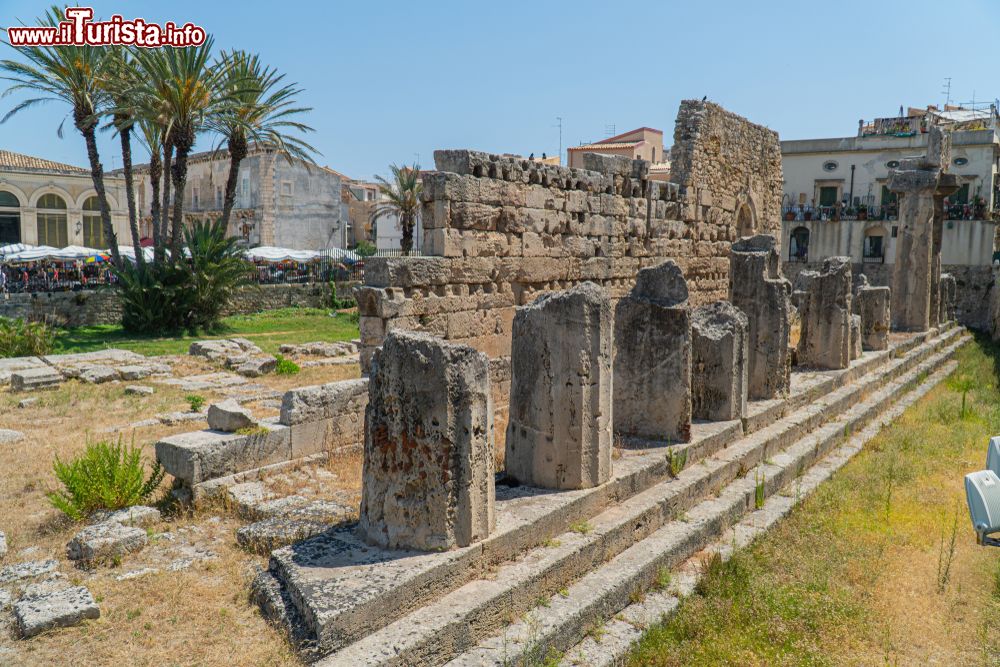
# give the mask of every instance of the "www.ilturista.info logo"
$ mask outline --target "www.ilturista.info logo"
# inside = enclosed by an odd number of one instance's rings
[[[189,22],[181,26],[169,21],[163,25],[148,23],[142,18],[126,20],[120,15],[114,15],[107,21],[92,21],[94,12],[91,7],[69,7],[64,10],[65,19],[56,26],[24,26],[7,28],[9,42],[13,47],[84,46],[127,45],[147,48],[199,46],[206,41],[206,30]]]

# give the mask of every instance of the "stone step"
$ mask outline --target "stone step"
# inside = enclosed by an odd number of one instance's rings
[[[762,480],[764,500],[804,474],[827,454],[845,443],[845,434],[860,430],[931,373],[946,363],[953,353],[969,340],[963,338],[873,393],[839,417],[828,422],[760,465],[755,473],[735,480],[716,495],[691,508],[681,519],[672,521],[605,562],[550,598],[536,598],[535,608],[531,612],[447,663],[449,667],[532,664],[570,649],[656,585],[663,572],[672,570],[755,509],[757,480]],[[442,664],[447,660],[435,655],[428,661],[386,660],[383,664]],[[322,665],[348,664],[339,653]],[[482,582],[474,582],[455,593],[470,592],[482,587]],[[422,629],[410,627],[408,641]],[[498,580],[507,573],[497,572]],[[370,659],[366,664],[379,664]]]
[[[476,637],[498,625],[497,606],[518,615],[517,605],[524,606],[539,595],[548,594],[623,550],[727,484],[753,466],[860,400],[864,393],[870,392],[906,371],[944,343],[954,340],[959,331],[943,335],[905,356],[888,361],[885,368],[862,382],[839,387],[793,414],[745,438],[730,438],[737,441],[724,450],[717,459],[706,459],[699,465],[690,465],[675,479],[668,479],[624,495],[609,510],[596,512],[577,521],[592,519],[592,533],[581,526],[578,533],[571,532],[558,536],[559,544],[533,551],[521,562],[499,565],[513,570],[490,581],[478,580],[452,593],[441,591],[438,601],[379,631],[373,627],[365,638],[337,654],[337,661],[358,660],[364,664],[432,664],[470,645],[469,625],[481,628]],[[398,577],[391,582],[418,598],[424,591]],[[625,468],[634,457],[626,457],[616,461],[616,468]],[[561,521],[557,532],[562,534],[573,521]],[[425,634],[407,629],[430,630],[436,626],[443,630]],[[320,651],[328,646],[320,633]],[[662,448],[654,456],[665,459]],[[445,611],[439,616],[433,616],[437,608]],[[474,608],[461,611],[471,603]],[[296,604],[299,613],[304,607]]]
[[[667,587],[647,592],[641,600],[631,603],[603,625],[599,638],[589,635],[565,654],[559,662],[559,667],[610,667],[623,664],[628,653],[645,631],[674,612],[683,598],[693,593],[702,575],[706,559],[717,555],[727,561],[736,550],[746,547],[773,526],[842,467],[888,424],[898,417],[949,375],[959,364],[950,360],[929,376],[927,380],[905,395],[856,434],[775,494],[768,497],[761,508],[750,512],[706,546],[672,571]]]

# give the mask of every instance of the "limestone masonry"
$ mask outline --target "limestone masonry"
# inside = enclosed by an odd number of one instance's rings
[[[801,327],[797,351],[799,365],[824,369],[836,369],[847,368],[853,358],[852,337],[852,278],[849,257],[834,257],[825,260],[822,272],[802,272],[799,277],[804,284],[804,293],[799,300]],[[859,322],[857,327],[859,335],[861,327]]]
[[[728,302],[720,301],[696,308],[692,314],[692,378],[691,389],[692,411],[695,418],[716,421],[739,419],[746,416],[748,393],[748,343],[749,321],[744,313]]]

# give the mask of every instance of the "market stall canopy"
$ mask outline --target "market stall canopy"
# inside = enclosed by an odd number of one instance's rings
[[[294,261],[299,262],[307,262],[324,258],[351,263],[358,261],[359,257],[352,251],[340,249],[331,249],[322,251],[300,250],[267,246],[262,246],[246,250],[246,256],[253,261],[272,262]]]
[[[125,246],[119,245],[118,247],[120,255],[125,258],[134,263],[135,261],[135,252],[133,246]],[[152,261],[154,257],[154,249],[151,247],[143,247],[142,250],[144,258],[148,261]]]
[[[48,246],[29,246],[22,250],[4,255],[4,261],[14,263],[36,261],[48,259],[53,259],[60,249]]]

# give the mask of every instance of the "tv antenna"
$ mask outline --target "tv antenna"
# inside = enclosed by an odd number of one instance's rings
[[[951,100],[951,87],[952,77],[944,77],[944,90],[942,90],[942,94],[945,95],[945,105],[950,104]]]
[[[559,151],[558,156],[561,165],[561,158],[563,150],[562,138],[563,118],[561,117],[556,117],[557,123],[556,127],[558,127],[559,135]]]
[[[612,137],[616,135],[616,125],[612,123],[610,124],[606,124],[605,131],[606,137]]]

